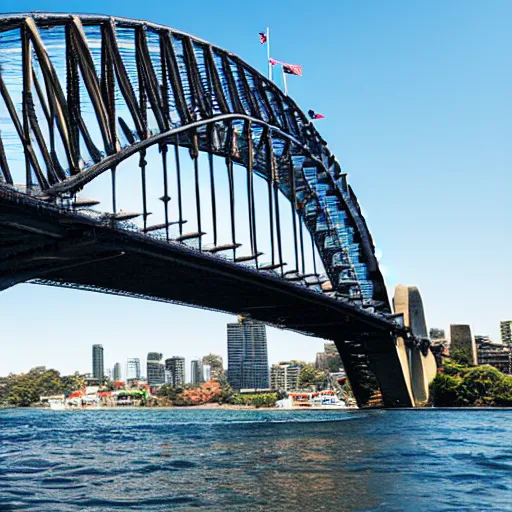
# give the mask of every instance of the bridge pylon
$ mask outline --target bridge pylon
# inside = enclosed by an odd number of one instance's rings
[[[399,337],[397,341],[397,351],[402,365],[403,373],[407,382],[410,395],[414,406],[422,406],[427,404],[429,400],[429,384],[435,377],[437,370],[435,359],[429,347],[427,329],[422,299],[418,288],[414,286],[396,285],[393,302],[395,313],[403,314],[404,326],[409,328],[412,334],[412,341]]]

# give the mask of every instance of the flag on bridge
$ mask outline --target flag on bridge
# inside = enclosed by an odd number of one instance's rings
[[[265,32],[260,32],[259,35],[259,40],[261,44],[265,44],[267,41],[267,36]]]
[[[283,70],[284,73],[298,76],[302,76],[302,66],[293,64],[281,63]]]
[[[269,63],[273,66],[277,65],[281,65],[284,73],[289,74],[297,75],[298,76],[302,76],[302,66],[300,65],[286,63],[269,57]]]
[[[311,120],[318,119],[323,119],[326,117],[322,114],[314,112],[316,111],[310,110],[309,109],[308,114]]]

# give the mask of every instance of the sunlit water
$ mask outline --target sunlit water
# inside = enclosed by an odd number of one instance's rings
[[[512,411],[255,411],[187,410],[82,411],[0,410],[0,511],[106,511],[113,510],[172,511],[354,511],[358,510],[421,511],[512,511]]]

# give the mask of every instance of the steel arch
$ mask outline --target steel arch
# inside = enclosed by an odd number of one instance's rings
[[[222,156],[263,177],[289,199],[312,235],[334,289],[342,298],[389,313],[390,307],[384,281],[377,263],[373,242],[355,195],[326,143],[296,103],[257,71],[235,55],[198,38],[164,26],[125,18],[90,15],[29,13],[2,16],[0,20],[0,52],[20,51],[22,67],[22,84],[18,91],[7,85],[5,65],[0,68],[0,93],[10,120],[10,131],[0,132],[0,175],[4,186],[23,187],[33,196],[48,202],[74,193],[105,170],[112,170],[127,157],[139,152],[143,169],[146,149],[154,144],[166,149],[168,145],[188,147],[192,158],[197,161],[199,151]],[[14,184],[5,147],[16,136],[23,146],[26,165],[26,183]],[[98,143],[81,113],[86,103],[93,111],[97,121]],[[168,151],[163,149],[163,165]]]

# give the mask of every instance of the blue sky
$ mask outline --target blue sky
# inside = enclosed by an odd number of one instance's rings
[[[471,323],[474,333],[489,334],[498,340],[500,320],[512,318],[510,254],[512,210],[509,199],[511,187],[512,48],[512,3],[506,0],[480,1],[387,1],[267,2],[135,2],[131,0],[100,2],[2,0],[1,9],[5,12],[32,10],[90,12],[145,19],[184,30],[238,54],[253,66],[266,72],[266,50],[258,42],[258,32],[270,25],[273,58],[303,65],[304,76],[289,78],[289,93],[304,110],[311,108],[327,116],[317,126],[344,168],[358,196],[379,251],[390,289],[397,283],[418,285],[423,296],[429,326],[447,328],[450,323]],[[90,370],[91,344],[103,343],[107,365],[138,356],[144,363],[147,350],[160,350],[167,356],[178,354],[190,359],[211,351],[226,355],[226,323],[232,316],[144,301],[21,284],[0,294],[3,323],[0,374],[23,371],[41,363],[65,372]],[[268,330],[270,362],[288,358],[313,359],[323,341],[273,329]]]

